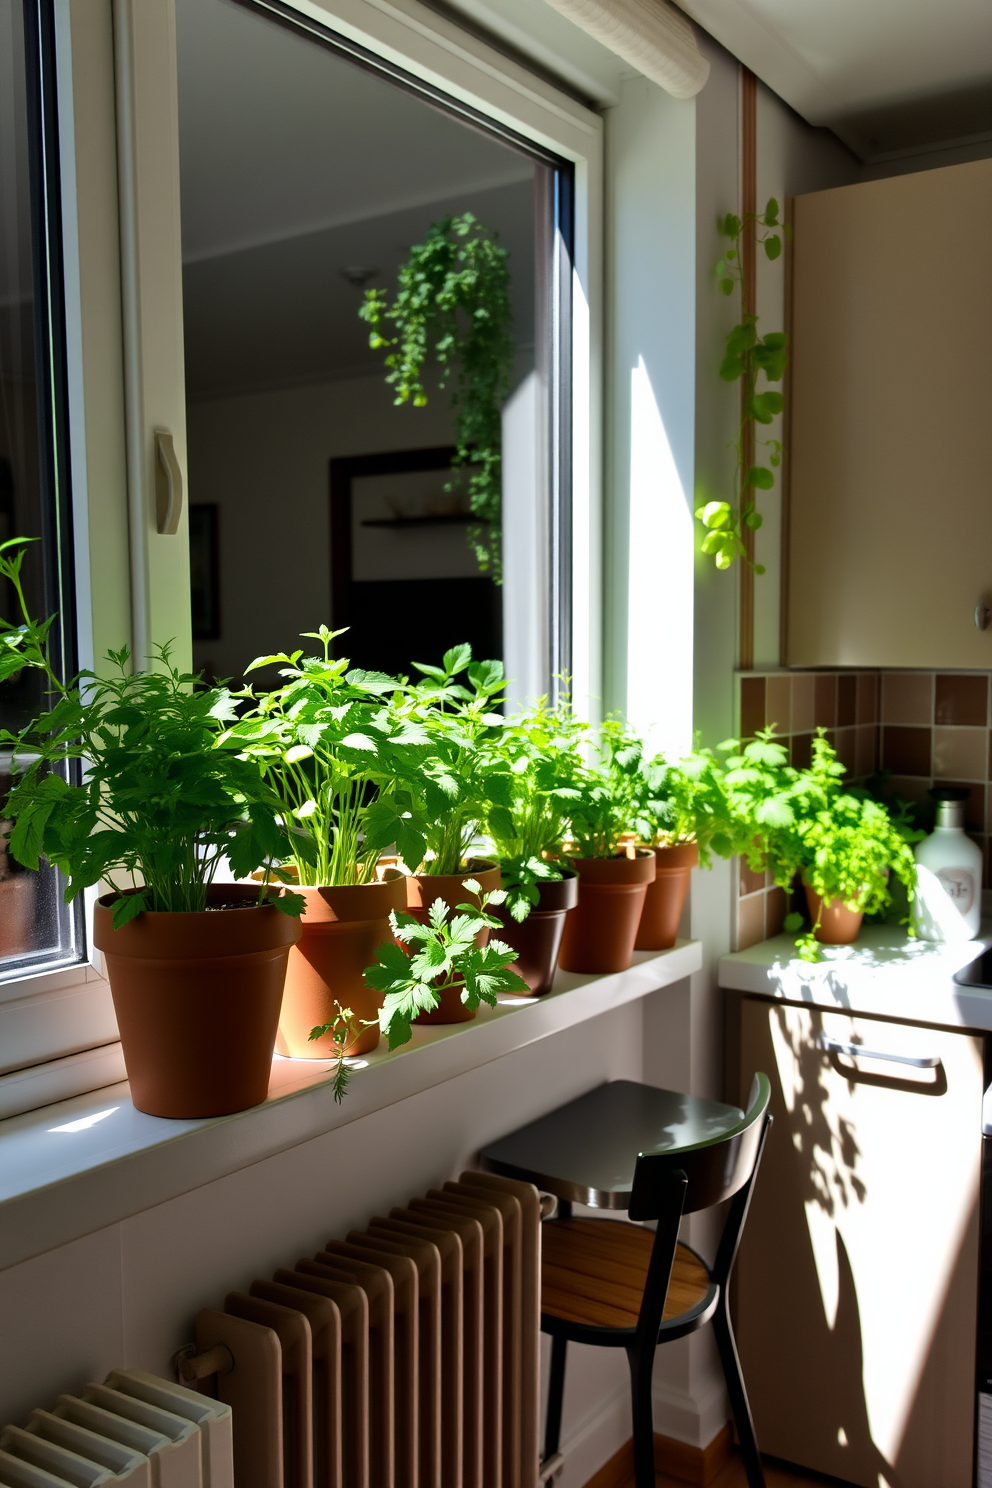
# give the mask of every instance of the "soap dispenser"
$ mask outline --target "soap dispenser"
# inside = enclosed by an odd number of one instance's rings
[[[955,941],[975,939],[980,929],[983,858],[981,848],[964,832],[964,804],[971,792],[967,787],[937,787],[928,792],[937,804],[936,827],[932,834],[915,846],[918,880],[914,906],[914,925],[918,936],[931,941]]]

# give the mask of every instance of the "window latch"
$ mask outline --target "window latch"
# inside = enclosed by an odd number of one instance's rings
[[[171,432],[158,427],[155,431],[155,475],[157,532],[164,535],[175,535],[178,531],[183,502],[183,479]]]

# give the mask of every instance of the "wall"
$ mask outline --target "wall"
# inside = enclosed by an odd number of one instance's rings
[[[190,501],[219,504],[221,639],[195,643],[195,666],[210,666],[217,676],[237,676],[253,657],[279,648],[294,649],[300,634],[330,620],[329,462],[330,458],[445,445],[453,439],[448,402],[438,396],[422,408],[395,407],[382,375],[301,386],[191,404],[187,419]],[[249,591],[240,604],[233,597],[243,585]]]

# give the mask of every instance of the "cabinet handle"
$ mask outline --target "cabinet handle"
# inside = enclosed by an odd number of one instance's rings
[[[913,1057],[872,1050],[862,1045],[841,1043],[821,1033],[818,1038],[818,1046],[825,1052],[845,1055],[851,1057],[866,1058],[924,1069],[938,1068],[941,1063],[940,1057]]]
[[[158,533],[165,535],[175,535],[178,531],[183,502],[183,481],[181,468],[175,450],[173,436],[167,429],[155,429],[156,477],[156,512]]]
[[[989,624],[990,614],[989,608],[983,601],[979,601],[975,608],[974,615],[974,621],[976,629],[983,631],[987,629]]]

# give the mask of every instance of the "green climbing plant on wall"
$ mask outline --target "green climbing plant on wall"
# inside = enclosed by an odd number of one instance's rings
[[[743,256],[744,236],[751,230],[770,261],[781,257],[785,227],[779,216],[778,201],[770,197],[763,213],[729,214],[719,220],[719,230],[730,243],[716,267],[719,290],[728,297],[738,291],[741,318],[728,335],[719,377],[728,382],[743,382],[733,490],[731,501],[710,500],[695,510],[706,533],[702,543],[703,552],[712,556],[718,569],[728,569],[738,557],[749,562],[744,529],[758,530],[763,520],[756,507],[757,492],[773,489],[783,449],[780,440],[757,438],[757,426],[767,427],[784,408],[783,394],[771,388],[758,389],[759,376],[769,383],[782,381],[787,365],[787,336],[780,331],[758,336],[758,315],[747,312],[752,288],[746,278]],[[766,451],[767,464],[758,459],[758,448]],[[763,565],[753,564],[756,573],[764,573]]]
[[[461,478],[466,486],[470,513],[477,519],[467,530],[481,570],[501,582],[501,407],[508,390],[512,354],[509,255],[493,233],[468,212],[432,223],[423,241],[413,246],[398,275],[397,293],[391,303],[386,289],[367,289],[359,314],[370,326],[371,348],[386,351],[387,381],[395,390],[394,403],[426,406],[425,370],[432,353],[438,364],[442,390],[453,382],[451,400],[456,422],[455,474],[447,489],[456,489]]]

